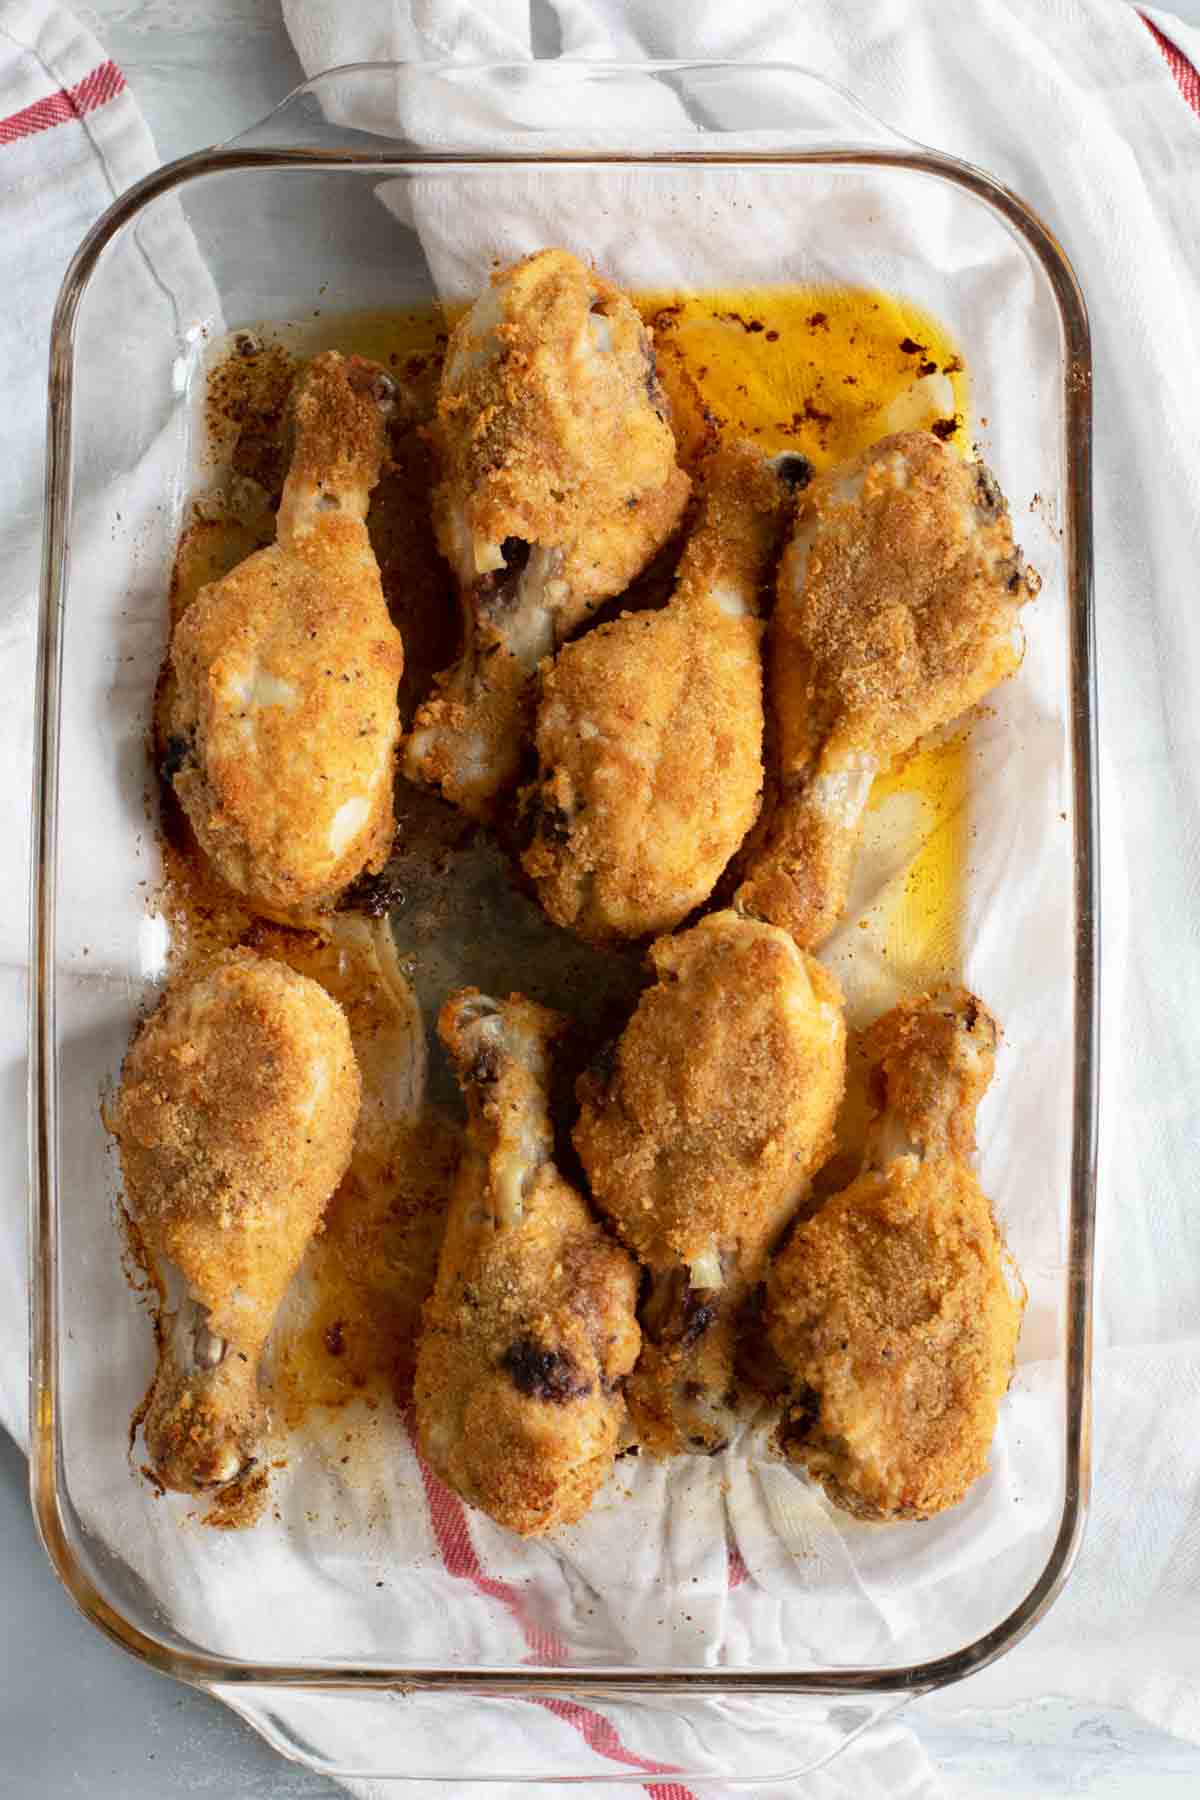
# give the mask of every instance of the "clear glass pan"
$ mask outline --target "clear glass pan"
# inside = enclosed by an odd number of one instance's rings
[[[324,74],[236,143],[174,162],[121,197],[84,241],[63,283],[52,338],[32,908],[31,1106],[33,1503],[47,1550],[64,1585],[88,1618],[137,1657],[234,1703],[285,1752],[331,1772],[450,1779],[647,1779],[647,1770],[755,1783],[811,1769],[910,1696],[960,1679],[1013,1647],[1060,1592],[1078,1546],[1087,1498],[1096,1096],[1097,930],[1089,333],[1083,299],[1055,238],[1018,198],[981,172],[901,140],[829,85],[797,67],[699,64],[622,67],[562,63],[490,68],[367,66]],[[110,1216],[118,1184],[96,1103],[162,970],[162,928],[144,906],[155,873],[144,742],[165,624],[161,598],[196,464],[198,374],[210,335],[241,324],[327,313],[404,308],[470,287],[493,250],[549,240],[546,219],[624,281],[657,288],[680,274],[705,287],[826,279],[903,291],[944,320],[965,351],[984,445],[1007,488],[1040,498],[1019,533],[1045,580],[1024,681],[1051,697],[1044,719],[1057,770],[1029,819],[1049,874],[1038,923],[1050,978],[1056,1073],[1038,1099],[1039,1165],[1013,1177],[1045,1185],[1039,1225],[1008,1230],[1032,1291],[1023,1347],[1042,1371],[1039,1498],[1020,1534],[954,1597],[937,1562],[974,1567],[973,1514],[925,1526],[910,1573],[889,1571],[889,1654],[874,1654],[850,1583],[814,1593],[800,1637],[776,1633],[770,1585],[744,1584],[737,1644],[666,1656],[652,1631],[599,1642],[555,1617],[550,1647],[483,1656],[468,1632],[453,1653],[429,1657],[424,1622],[456,1608],[509,1605],[466,1576],[438,1585],[414,1563],[369,1642],[333,1641],[319,1611],[288,1616],[284,1653],[234,1655],[227,1632],[206,1632],[129,1552],[145,1502],[129,1470],[121,1430],[147,1376],[148,1330],[124,1286]],[[688,1756],[656,1762],[656,1719],[687,1723]],[[601,1770],[588,1746],[616,1725],[637,1751]],[[859,1581],[873,1580],[870,1527],[848,1554]],[[492,1750],[491,1720],[521,1722]],[[546,1599],[523,1571],[519,1591]],[[1006,981],[1000,956],[987,997]]]

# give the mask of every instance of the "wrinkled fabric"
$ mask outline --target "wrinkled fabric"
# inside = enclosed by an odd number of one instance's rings
[[[1108,0],[985,0],[968,11],[915,0],[677,6],[665,0],[498,0],[494,3],[284,0],[284,13],[306,70],[370,59],[703,56],[800,62],[844,86],[895,130],[986,168],[1034,205],[1063,242],[1089,301],[1095,354],[1097,611],[1100,688],[1104,1010],[1094,1499],[1088,1536],[1071,1584],[1043,1624],[998,1664],[925,1705],[947,1708],[1012,1704],[1051,1693],[1127,1706],[1162,1727],[1200,1743],[1200,1435],[1200,1214],[1190,1201],[1200,1115],[1196,935],[1200,881],[1200,625],[1194,600],[1200,541],[1200,246],[1200,125],[1159,43],[1132,10]],[[0,506],[0,730],[8,843],[24,847],[31,720],[32,617],[39,527],[43,384],[50,309],[71,250],[111,197],[154,164],[154,149],[130,97],[119,92],[67,121],[6,141],[0,126],[0,193],[22,254],[8,271],[13,304],[0,322],[9,476]],[[22,998],[25,870],[19,856],[0,905],[0,1420],[25,1437]],[[686,1792],[670,1773],[688,1758],[687,1734],[666,1709],[649,1720],[623,1710],[612,1736],[598,1710],[527,1706],[476,1715],[494,1769],[543,1756],[576,1773],[638,1775],[649,1791],[676,1800]],[[0,7],[0,122],[86,81],[105,55],[60,9],[21,0]],[[893,1721],[802,1785],[818,1796],[901,1794],[925,1800],[943,1791],[912,1731]],[[240,1543],[192,1544],[183,1569],[223,1571],[222,1629],[239,1631],[239,1598],[253,1581],[264,1612],[285,1611],[293,1591],[287,1554],[272,1563],[250,1534]],[[395,1732],[400,1757],[452,1750],[462,1713],[391,1719],[381,1702],[371,1734]],[[294,1729],[324,1747],[359,1737],[362,1715],[292,1698]],[[359,1641],[354,1578],[327,1560],[321,1576],[330,1637]],[[473,1537],[499,1580],[526,1569],[485,1521]],[[670,1553],[719,1599],[725,1586],[683,1540]],[[1167,40],[1200,58],[1200,36],[1161,11],[1152,16]],[[795,1719],[764,1709],[755,1729],[796,1744]],[[410,1460],[387,1472],[420,1505],[422,1479]],[[1031,1420],[1042,1402],[1035,1368],[1014,1398]],[[149,1562],[175,1554],[168,1520],[148,1548]],[[447,1527],[433,1509],[429,1549],[446,1553]],[[509,1621],[511,1641],[491,1648],[519,1658],[523,1634]],[[1021,909],[1013,908],[1013,957],[1023,956]],[[296,1545],[304,1543],[304,1517],[284,1506]],[[632,135],[676,120],[621,120]],[[445,1606],[459,1606],[462,1574],[445,1587]],[[252,1696],[226,1695],[261,1724]]]

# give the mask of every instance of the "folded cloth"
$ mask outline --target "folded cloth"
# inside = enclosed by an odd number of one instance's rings
[[[1057,1693],[1117,1701],[1200,1741],[1200,1668],[1194,1518],[1200,1486],[1200,1448],[1186,1424],[1200,1356],[1193,1318],[1200,1229],[1175,1176],[1195,1142],[1195,973],[1184,953],[1200,836],[1200,759],[1188,707],[1200,670],[1200,633],[1189,608],[1200,526],[1193,472],[1200,380],[1196,343],[1200,271],[1192,225],[1200,198],[1200,124],[1189,111],[1188,33],[1161,13],[1151,30],[1130,11],[1095,1],[987,0],[963,19],[931,4],[812,3],[801,15],[780,0],[703,11],[609,0],[335,6],[283,0],[306,69],[377,57],[692,56],[793,59],[843,83],[897,128],[992,170],[1034,203],[1064,239],[1090,299],[1097,344],[1099,616],[1108,815],[1122,814],[1139,903],[1122,1008],[1106,1018],[1105,1113],[1112,1125],[1101,1204],[1107,1266],[1120,1274],[1102,1288],[1097,1379],[1100,1485],[1091,1538],[1072,1588],[1044,1626],[997,1667],[944,1698],[949,1707]],[[71,107],[88,110],[88,129],[103,144],[100,109],[86,75],[60,48],[87,42],[55,8],[0,4],[0,95],[8,96],[6,47],[38,45],[54,79],[0,107],[0,158],[32,147],[4,128],[48,100],[65,123],[40,127],[40,138],[71,132],[102,171],[113,163],[85,146]],[[610,1769],[671,1800],[687,1792],[672,1776],[689,1752],[664,1713],[625,1743],[599,1710],[553,1704],[527,1713],[559,1738],[555,1758],[581,1775]],[[893,1724],[885,1737],[805,1783],[814,1794],[936,1794],[938,1783],[911,1732]],[[15,1168],[0,1204],[0,1419],[22,1431],[21,1209]],[[462,1516],[431,1494],[430,1542],[454,1582],[504,1589],[505,1544],[485,1525],[475,1535],[489,1553],[487,1574]],[[38,392],[26,414],[39,425],[20,468],[37,466],[45,331],[53,292],[74,242],[111,194],[105,190],[78,219],[22,316],[39,319]],[[28,619],[37,482],[22,514],[0,511],[14,599],[0,621]],[[0,639],[5,731],[18,729],[30,655],[28,626]],[[10,1030],[4,1040],[5,1156],[12,1156],[21,1077]],[[334,1563],[326,1568],[331,1642],[353,1603]],[[0,917],[0,954],[15,968],[21,934],[17,893]],[[512,1708],[497,1727],[490,1767],[519,1766]],[[1110,920],[1124,911],[1126,867],[1106,853],[1105,900]],[[248,1547],[229,1545],[229,1572],[260,1582]],[[323,1745],[338,1727],[296,1713],[295,1730]],[[117,188],[151,165],[152,146],[133,114],[143,160],[122,170]],[[32,217],[53,216],[54,206],[30,183]],[[0,324],[0,368],[22,360]],[[5,803],[24,813],[25,788]]]
[[[1200,841],[1200,741],[1194,725],[1200,627],[1193,601],[1200,536],[1199,439],[1200,351],[1200,34],[1170,15],[1090,0],[988,0],[966,10],[912,3],[762,1],[698,11],[655,0],[569,0],[531,6],[524,34],[521,6],[369,0],[350,13],[312,0],[282,0],[289,28],[306,71],[386,53],[390,58],[512,57],[514,32],[522,55],[794,60],[842,84],[896,129],[988,169],[1035,206],[1066,246],[1090,304],[1096,362],[1097,630],[1100,668],[1105,961],[1096,1436],[1097,1489],[1088,1538],[1071,1586],[1043,1624],[999,1664],[926,1704],[946,1711],[1060,1695],[1130,1707],[1161,1726],[1200,1743],[1200,1445],[1185,1421],[1195,1402],[1200,1356],[1196,1314],[1200,1219],[1183,1172],[1197,1163],[1200,1057],[1195,1030],[1200,974],[1194,952]],[[1126,960],[1112,954],[1127,909],[1133,926]],[[1120,816],[1123,843],[1107,826]]]
[[[0,840],[5,846],[5,882],[0,901],[0,1320],[0,1420],[23,1441],[26,1429],[25,1284],[24,981],[35,618],[41,519],[49,329],[54,302],[69,260],[88,229],[114,198],[157,164],[156,148],[120,71],[69,12],[44,0],[0,0],[0,213],[5,241],[5,305],[0,311],[0,372],[5,408],[5,481],[0,507],[0,769]]]

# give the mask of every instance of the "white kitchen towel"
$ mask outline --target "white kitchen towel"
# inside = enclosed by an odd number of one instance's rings
[[[1198,885],[1200,881],[1200,742],[1193,699],[1200,670],[1200,630],[1194,604],[1200,532],[1200,339],[1200,36],[1161,11],[1145,17],[1114,3],[1020,0],[959,8],[904,3],[680,8],[652,0],[564,0],[556,6],[478,5],[364,4],[353,16],[311,0],[283,0],[296,47],[308,72],[363,57],[511,57],[513,49],[591,58],[720,56],[798,61],[842,83],[895,128],[989,169],[1033,203],[1062,238],[1089,298],[1096,350],[1097,590],[1104,818],[1123,820],[1123,841],[1107,835],[1103,888],[1110,922],[1132,888],[1132,936],[1126,972],[1107,964],[1103,1102],[1106,1130],[1100,1204],[1101,1282],[1098,1304],[1096,1496],[1088,1541],[1071,1587],[1042,1627],[998,1665],[930,1703],[951,1710],[1058,1694],[1130,1706],[1166,1728],[1200,1741],[1200,1463],[1191,1418],[1200,1370],[1200,1220],[1192,1203],[1200,1111],[1200,1054],[1196,1042]]]
[[[119,69],[70,12],[45,0],[0,0],[0,220],[6,247],[0,329],[0,382],[4,396],[4,480],[0,509],[0,839],[5,846],[0,915],[0,1419],[21,1443],[26,1440],[25,1120],[25,975],[36,602],[41,533],[49,335],[53,309],[66,268],[87,232],[113,200],[158,164],[154,143]],[[160,204],[129,261],[124,303],[213,319],[216,294],[177,205]],[[119,422],[115,420],[111,462],[148,518],[157,516],[171,470],[161,455],[122,454]],[[80,482],[76,554],[94,558],[98,581],[128,582],[128,571],[114,566],[106,535],[90,540],[87,533],[113,493],[97,494]],[[96,306],[87,322],[101,344],[115,342],[121,321]],[[168,377],[145,348],[138,373],[169,392]]]
[[[4,396],[4,478],[0,506],[0,838],[5,848],[0,908],[0,1293],[0,1418],[22,1441],[25,1436],[25,1278],[24,979],[35,620],[41,523],[49,332],[52,310],[66,266],[84,235],[112,200],[157,164],[156,148],[118,67],[68,12],[43,0],[0,0],[0,230],[6,247],[0,313],[0,389]]]
[[[1055,1692],[1123,1701],[1173,1729],[1200,1739],[1200,1619],[1195,1606],[1200,1449],[1189,1425],[1200,1357],[1195,1326],[1200,1223],[1188,1207],[1184,1173],[1195,1150],[1197,1055],[1190,1028],[1198,992],[1192,940],[1198,848],[1198,750],[1190,703],[1200,672],[1200,634],[1191,613],[1200,526],[1196,478],[1198,264],[1193,225],[1200,205],[1200,125],[1187,109],[1187,63],[1167,50],[1187,33],[1158,14],[1159,43],[1133,14],[1114,4],[980,4],[967,15],[930,3],[787,6],[769,1],[703,9],[597,0],[550,4],[304,5],[284,5],[306,67],[373,56],[525,56],[536,43],[572,56],[717,54],[799,60],[841,81],[899,129],[991,169],[1033,201],[1063,237],[1089,294],[1097,343],[1099,602],[1107,779],[1125,822],[1130,867],[1137,871],[1130,974],[1122,1015],[1108,1020],[1105,1105],[1116,1126],[1101,1199],[1107,1269],[1100,1324],[1098,1463],[1100,1480],[1091,1540],[1072,1590],[1040,1630],[996,1669],[946,1696],[947,1706]],[[19,1427],[21,1412],[19,1210],[7,1192],[0,1257],[0,1331],[0,1416]],[[812,1792],[933,1794],[936,1782],[907,1734],[894,1729],[878,1763],[835,1767]],[[588,1768],[636,1766],[594,1712],[558,1720],[589,1754]],[[667,1720],[658,1770],[640,1764],[649,1790],[678,1800]],[[17,664],[0,668],[6,707],[29,683]],[[1107,859],[1106,892],[1118,901],[1126,873]],[[0,8],[0,33],[13,13],[42,20],[49,8]],[[331,1584],[332,1623],[347,1596]]]
[[[1088,297],[1095,347],[1097,590],[1104,818],[1121,817],[1124,840],[1104,853],[1104,895],[1110,919],[1130,894],[1131,928],[1126,979],[1106,982],[1102,1107],[1109,1130],[1101,1175],[1095,1502],[1088,1540],[1071,1587],[1043,1625],[1001,1663],[931,1703],[950,1708],[1058,1694],[1131,1706],[1165,1727],[1200,1742],[1200,1454],[1192,1428],[1200,1360],[1200,1211],[1193,1202],[1200,1137],[1200,960],[1197,955],[1200,908],[1200,616],[1196,608],[1200,516],[1200,34],[1161,10],[1144,16],[1115,0],[992,0],[965,9],[895,0],[797,6],[786,0],[684,9],[660,0],[560,0],[559,4],[444,5],[371,0],[349,13],[313,0],[284,0],[285,16],[307,71],[363,57],[512,57],[514,36],[521,50],[598,59],[642,56],[793,60],[841,83],[896,129],[988,169],[1032,203],[1062,239]],[[1012,955],[1023,954],[1016,921]]]

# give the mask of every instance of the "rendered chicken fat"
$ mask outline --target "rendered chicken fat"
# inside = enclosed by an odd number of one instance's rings
[[[307,923],[328,908],[356,875],[382,867],[393,839],[392,782],[400,726],[395,694],[404,663],[400,637],[390,622],[365,522],[370,492],[379,478],[391,381],[378,366],[329,352],[312,361],[293,391],[294,453],[279,510],[276,544],[251,555],[222,579],[201,590],[178,624],[170,650],[175,687],[169,722],[173,784],[200,844],[221,875],[261,913],[291,923]]]
[[[219,1487],[245,1474],[259,1457],[266,1416],[258,1389],[258,1363],[276,1311],[351,1155],[361,1088],[345,1015],[316,982],[246,950],[223,954],[204,972],[171,989],[139,1032],[126,1056],[113,1124],[121,1155],[127,1208],[166,1298],[157,1371],[144,1423],[146,1446],[158,1478],[168,1487],[195,1493]]]

